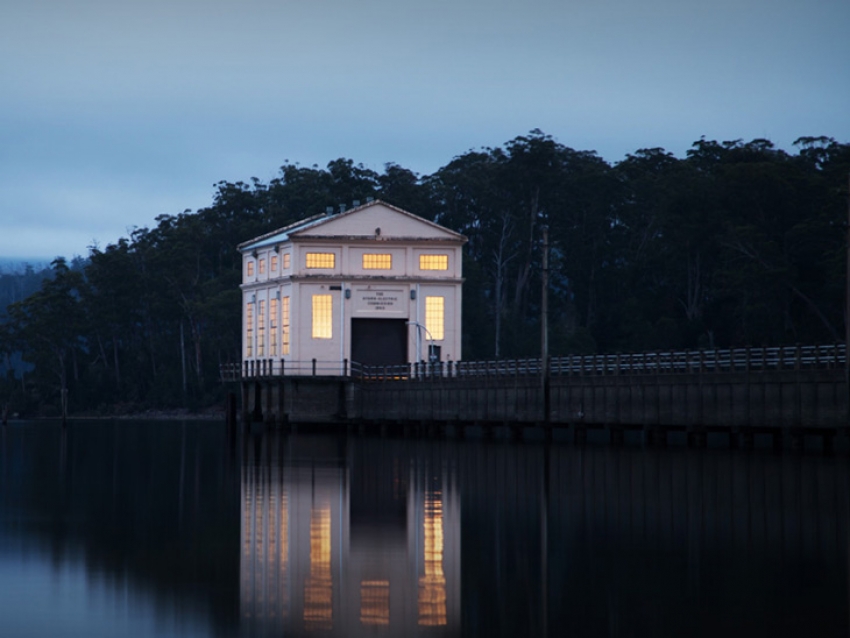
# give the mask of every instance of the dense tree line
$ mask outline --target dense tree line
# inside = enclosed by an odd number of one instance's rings
[[[21,353],[34,367],[23,384],[10,374],[3,391],[19,408],[58,404],[56,398],[67,388],[73,410],[205,405],[219,399],[218,364],[240,360],[240,260],[236,243],[344,203],[376,197],[466,234],[464,305],[464,359],[535,355],[539,348],[542,236],[545,227],[550,241],[550,350],[557,354],[842,341],[844,333],[845,248],[850,146],[825,137],[799,139],[792,154],[775,148],[769,140],[719,142],[699,139],[681,159],[660,148],[641,149],[612,165],[591,151],[575,151],[537,130],[498,147],[469,151],[426,177],[391,163],[380,173],[346,159],[333,160],[324,169],[287,163],[270,183],[218,182],[212,204],[197,211],[158,217],[154,228],[140,228],[103,249],[93,248],[84,263],[68,264],[61,258],[52,262],[50,275],[32,295],[9,304],[0,339],[3,354]]]

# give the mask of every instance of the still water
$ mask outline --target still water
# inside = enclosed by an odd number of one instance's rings
[[[501,441],[413,439],[296,434],[232,437],[217,423],[74,422],[66,429],[47,423],[12,424],[0,430],[0,636],[87,636],[418,636],[847,636],[850,623],[848,576],[850,474],[848,458],[707,449],[550,445]]]

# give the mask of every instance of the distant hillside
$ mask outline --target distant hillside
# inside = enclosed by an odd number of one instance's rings
[[[13,262],[13,260],[0,260],[0,322],[5,317],[7,306],[24,299],[39,289],[43,280],[51,274],[49,264],[42,262],[35,263],[25,262]]]
[[[0,273],[23,273],[29,265],[35,271],[43,270],[49,267],[50,260],[42,258],[12,258],[0,257]]]
[[[0,324],[6,321],[7,307],[11,304],[23,300],[40,288],[43,280],[51,274],[49,264],[42,260],[22,261],[0,258]],[[0,357],[0,375],[5,376],[9,369],[14,370],[15,374],[19,375],[24,371],[30,370],[33,366],[22,361],[20,353],[4,351]]]

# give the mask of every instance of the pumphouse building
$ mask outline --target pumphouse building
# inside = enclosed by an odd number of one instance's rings
[[[239,244],[238,249],[242,255],[242,351],[244,366],[271,374],[315,374],[317,366],[322,375],[345,374],[345,366],[351,362],[368,366],[397,366],[423,361],[455,361],[461,358],[462,248],[465,236],[377,199],[341,212],[311,217]]]

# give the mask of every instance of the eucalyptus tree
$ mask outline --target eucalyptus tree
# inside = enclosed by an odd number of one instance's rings
[[[621,189],[611,230],[612,240],[616,245],[622,320],[618,346],[639,349],[662,347],[689,347],[710,342],[712,337],[703,320],[712,299],[718,247],[717,243],[722,221],[717,214],[716,187],[711,178],[685,160],[681,160],[661,148],[639,149],[615,166],[615,170]]]
[[[88,284],[82,297],[87,313],[87,321],[90,331],[94,358],[92,364],[93,372],[101,368],[112,380],[112,389],[116,399],[123,398],[125,388],[122,382],[122,359],[128,358],[130,352],[139,345],[138,335],[141,322],[139,304],[140,296],[140,278],[133,258],[131,244],[125,237],[114,244],[110,244],[103,250],[95,247],[90,250],[89,263],[85,270],[85,276]],[[131,383],[127,389],[133,388]]]
[[[757,139],[745,143],[739,140],[700,145],[689,159],[713,178],[722,228],[719,234],[720,256],[718,279],[721,292],[716,320],[724,341],[734,343],[781,343],[839,338],[840,319],[830,312],[825,283],[832,278],[824,264],[825,257],[842,248],[843,242],[829,225],[830,221],[816,213],[813,206],[822,187],[803,162],[776,148],[769,140]]]
[[[471,151],[457,157],[426,180],[434,201],[435,221],[465,235],[469,239],[465,249],[464,275],[466,280],[464,295],[464,358],[501,356],[502,328],[506,306],[506,288],[508,265],[516,256],[516,238],[511,203],[503,184],[505,154],[499,149],[487,149],[479,151]],[[492,340],[492,348],[487,342]]]
[[[616,283],[611,281],[618,256],[612,253],[611,230],[619,185],[609,165],[593,151],[580,151],[559,145],[554,183],[547,200],[540,199],[545,204],[546,220],[551,229],[550,236],[555,254],[550,280],[559,292],[551,306],[556,313],[560,307],[561,321],[551,321],[555,345],[558,341],[558,331],[562,342],[566,348],[595,349],[598,344],[603,344],[608,334],[607,323],[609,296]]]
[[[383,171],[377,178],[377,187],[376,196],[385,201],[422,217],[432,220],[437,213],[433,199],[433,192],[426,179],[421,178],[418,174],[395,163],[386,163]]]

